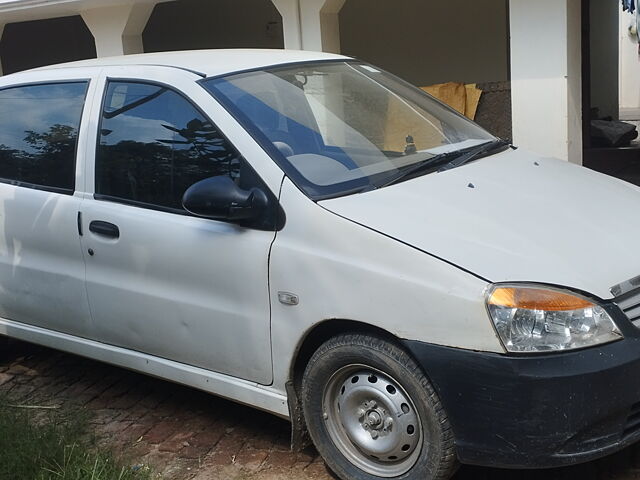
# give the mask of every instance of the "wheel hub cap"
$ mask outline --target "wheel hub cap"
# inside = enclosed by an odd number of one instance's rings
[[[418,414],[412,401],[398,382],[381,372],[361,366],[352,366],[341,370],[333,376],[327,387],[323,401],[323,406],[328,429],[333,441],[349,461],[368,473],[384,477],[393,477],[405,473],[416,463],[422,442],[422,429]]]
[[[376,411],[372,411],[368,414],[367,419],[367,423],[368,423],[370,427],[376,428],[380,426],[381,422],[382,414]]]

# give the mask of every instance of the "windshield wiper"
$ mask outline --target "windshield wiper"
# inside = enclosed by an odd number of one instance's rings
[[[481,144],[480,146],[469,149],[459,150],[438,154],[423,161],[405,168],[390,178],[379,184],[373,185],[376,189],[395,184],[415,176],[421,172],[431,170],[447,161],[453,159],[438,170],[439,172],[460,166],[478,157],[498,148],[509,146],[509,142],[499,139],[498,139]]]
[[[502,139],[498,139],[481,145],[477,148],[461,155],[442,166],[437,172],[441,172],[456,168],[470,162],[478,157],[496,149],[510,146],[510,143]]]

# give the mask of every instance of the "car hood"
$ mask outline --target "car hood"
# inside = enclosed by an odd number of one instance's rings
[[[604,299],[611,298],[611,287],[640,274],[640,189],[630,184],[560,160],[545,158],[520,150],[509,150],[448,171],[430,174],[374,191],[323,201],[319,204],[334,213],[431,254],[492,282],[517,281],[540,282],[576,288]]]

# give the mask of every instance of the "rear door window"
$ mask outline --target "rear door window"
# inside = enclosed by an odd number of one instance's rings
[[[72,194],[75,186],[75,164],[78,135],[88,82],[65,82],[11,87],[0,90],[0,181],[7,183],[65,193]]]

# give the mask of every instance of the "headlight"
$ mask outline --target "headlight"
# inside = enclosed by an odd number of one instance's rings
[[[543,352],[576,349],[617,340],[623,337],[613,320],[602,307],[585,298],[566,292],[545,287],[496,285],[489,290],[486,301],[491,318],[504,345],[509,352]]]

